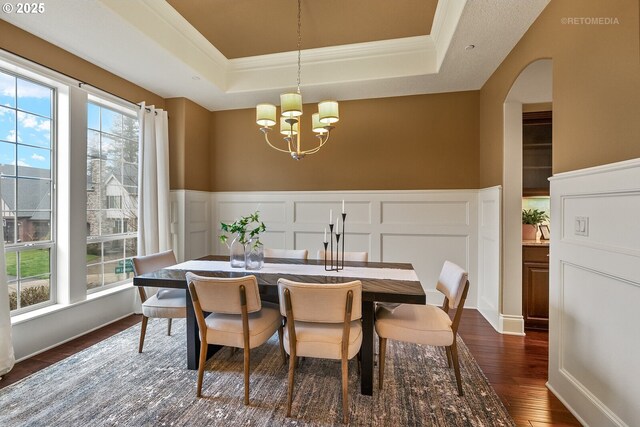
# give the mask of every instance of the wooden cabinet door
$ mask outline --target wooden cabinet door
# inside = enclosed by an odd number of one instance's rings
[[[549,263],[531,262],[524,261],[523,266],[523,312],[525,328],[532,329],[541,329],[548,330],[549,296]]]

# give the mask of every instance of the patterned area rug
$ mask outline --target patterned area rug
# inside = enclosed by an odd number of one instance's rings
[[[203,399],[195,398],[196,371],[186,370],[185,321],[174,321],[174,334],[166,337],[166,322],[152,320],[147,331],[144,354],[137,354],[139,329],[137,325],[5,388],[0,391],[0,426],[266,426],[323,426],[342,425],[340,362],[306,358],[297,371],[291,419],[286,417],[287,368],[282,365],[276,335],[267,343],[251,352],[251,406],[243,406],[243,354],[238,350],[233,356],[226,347],[208,361],[203,383]],[[361,396],[355,361],[350,362],[350,425],[383,426],[514,426],[512,420],[463,342],[459,339],[460,361],[465,395],[458,398],[453,371],[447,368],[445,352],[441,349],[388,341],[384,391],[377,390],[377,366],[374,396]]]

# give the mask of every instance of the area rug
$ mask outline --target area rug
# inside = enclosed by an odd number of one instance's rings
[[[20,381],[0,390],[0,426],[306,426],[325,426],[342,425],[340,363],[332,361],[305,358],[297,371],[291,418],[286,418],[287,368],[282,365],[276,336],[251,353],[251,405],[243,406],[243,351],[233,354],[225,347],[207,362],[203,388],[203,398],[196,398],[196,371],[186,370],[185,321],[174,321],[174,335],[166,336],[166,324],[157,320],[149,323],[143,354],[137,354],[139,325],[130,328]],[[446,355],[442,349],[388,341],[384,391],[377,390],[377,370],[373,396],[360,395],[355,360],[349,365],[350,426],[514,426],[512,420],[463,342],[459,339],[460,362],[465,395],[458,398],[453,371],[447,368]]]

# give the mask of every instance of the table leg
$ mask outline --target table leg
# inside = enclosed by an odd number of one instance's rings
[[[198,364],[200,348],[199,330],[192,301],[189,295],[187,295],[186,302],[187,313],[186,322],[187,355],[187,369],[194,370],[198,369]],[[223,346],[213,345],[209,345],[207,351],[207,359],[217,352]]]
[[[374,307],[375,303],[372,301],[362,301],[362,319],[363,339],[361,349],[361,394],[366,395],[372,395],[373,393],[374,350]]]

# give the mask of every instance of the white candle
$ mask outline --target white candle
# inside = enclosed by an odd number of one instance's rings
[[[344,215],[345,211],[345,202],[346,201],[342,200],[342,212]]]
[[[333,223],[333,216],[332,209],[330,209],[330,217],[329,224],[332,225]]]
[[[337,217],[337,223],[336,230],[336,234],[340,234],[339,227],[340,229],[340,217]]]
[[[324,243],[327,243],[327,230],[325,227],[324,232]]]

